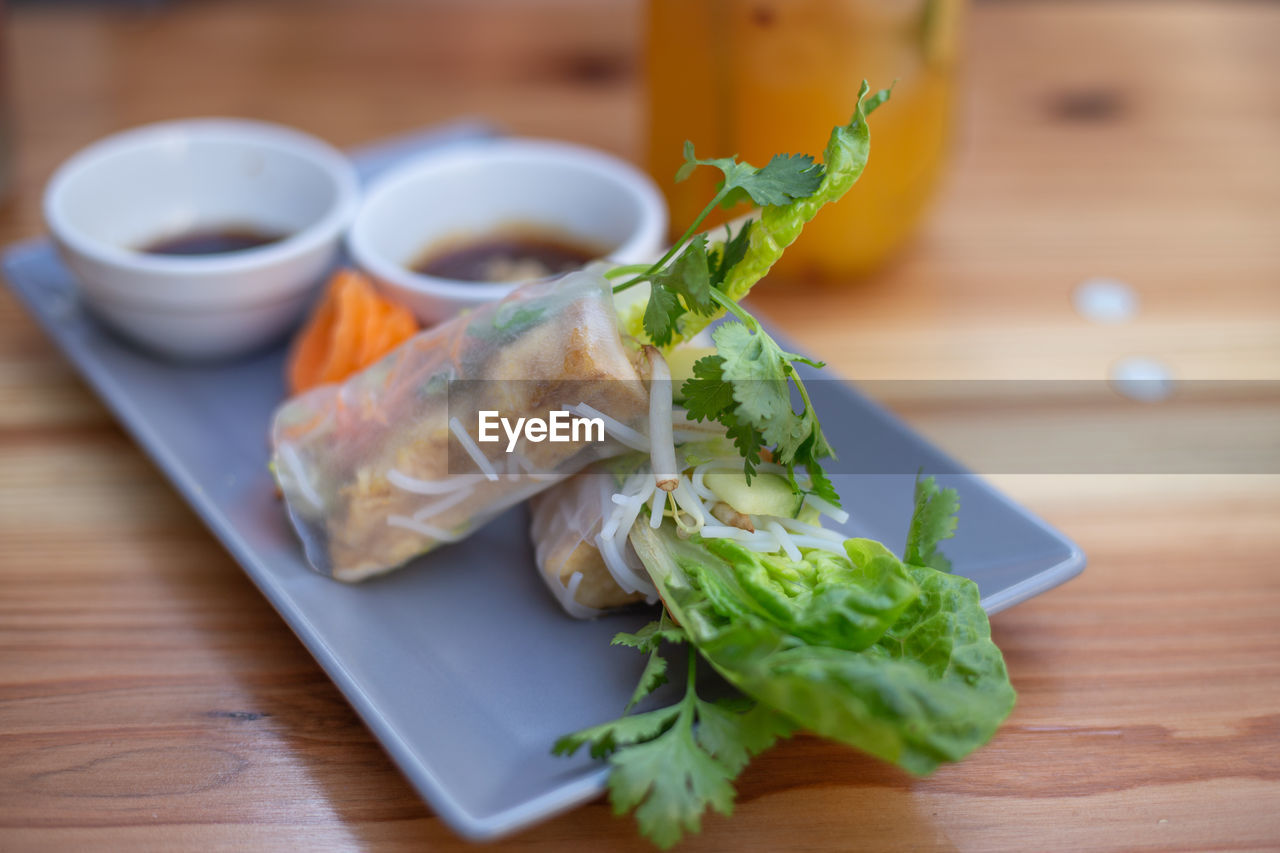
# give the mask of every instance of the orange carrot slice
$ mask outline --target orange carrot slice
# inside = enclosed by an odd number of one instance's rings
[[[296,394],[319,385],[340,381],[368,366],[415,334],[420,328],[408,309],[380,297],[369,278],[353,270],[341,269],[333,276],[321,301],[295,340],[286,365],[286,379],[291,394]]]

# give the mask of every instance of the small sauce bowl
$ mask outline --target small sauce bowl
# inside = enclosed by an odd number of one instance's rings
[[[607,261],[626,264],[654,260],[665,241],[667,222],[666,205],[653,181],[627,162],[593,149],[565,143],[512,138],[424,156],[383,177],[366,195],[347,238],[348,253],[390,298],[410,308],[424,324],[437,323],[465,309],[506,297],[519,283],[466,281],[425,275],[412,267],[434,247],[485,236],[516,226],[558,233],[582,245],[602,247]]]
[[[44,216],[61,255],[78,279],[85,304],[108,325],[151,351],[185,360],[208,360],[246,353],[279,338],[295,324],[324,273],[334,263],[344,233],[358,208],[359,190],[354,168],[340,152],[318,139],[283,126],[238,119],[197,119],[148,125],[107,137],[76,153],[57,170],[45,189]],[[263,246],[218,254],[170,255],[148,253],[144,247],[183,233],[248,228],[282,237]]]

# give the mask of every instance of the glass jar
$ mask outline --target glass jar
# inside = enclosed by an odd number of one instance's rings
[[[897,80],[891,100],[877,111],[871,122],[872,152],[866,172],[848,196],[808,226],[777,268],[785,275],[848,279],[870,273],[906,241],[921,217],[940,175],[949,145],[963,0],[649,0],[647,65],[649,112],[648,168],[668,196],[673,230],[678,233],[693,219],[716,189],[715,171],[699,169],[689,181],[673,184],[686,138],[692,140],[700,157],[738,156],[760,167],[778,152],[821,154],[833,125],[849,122],[861,80],[867,79],[875,91]]]

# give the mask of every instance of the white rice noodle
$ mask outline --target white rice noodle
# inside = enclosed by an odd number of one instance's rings
[[[789,538],[793,544],[799,548],[804,548],[825,551],[843,557],[849,557],[841,542],[836,542],[826,538],[803,535],[793,535]]]
[[[597,537],[597,546],[611,575],[625,592],[640,592],[652,601],[657,597],[656,589],[631,566],[627,558],[626,549],[628,545],[627,533],[630,529],[630,524],[611,538]]]
[[[287,469],[286,474],[297,486],[300,492],[314,510],[323,511],[324,507],[322,499],[307,477],[296,450],[292,444],[286,442],[279,445],[279,458]]]
[[[706,465],[695,467],[690,477],[690,483],[693,492],[701,499],[714,501],[718,499],[712,491],[706,487],[704,479],[708,469]]]
[[[598,418],[602,421],[606,433],[625,445],[635,450],[646,452],[650,452],[650,443],[647,437],[641,433],[587,404],[581,402],[577,405],[564,407],[565,411],[587,418]]]
[[[458,440],[460,444],[488,480],[497,481],[499,477],[491,462],[487,459],[473,439],[466,431],[459,418],[455,416],[450,419],[449,423],[450,429]]]
[[[437,500],[425,504],[414,513],[412,517],[414,521],[421,522],[454,507],[472,495],[473,490],[469,488],[461,488]]]
[[[392,467],[386,474],[388,482],[400,489],[416,494],[429,495],[440,495],[450,493],[469,485],[469,481],[475,478],[467,475],[460,475],[441,480],[424,480],[412,477]]]
[[[617,508],[605,518],[600,532],[594,540],[611,575],[625,592],[643,591],[646,596],[656,595],[656,591],[632,566],[626,558],[627,538],[632,527],[636,522],[642,508],[653,492],[659,491],[647,474],[640,490],[613,496],[612,500]],[[626,483],[634,488],[634,476]]]
[[[848,513],[816,495],[809,494],[805,496],[805,502],[821,513],[831,518],[835,521],[840,524],[846,523],[850,517]]]
[[[776,517],[777,522],[791,532],[815,538],[827,539],[838,544],[842,543],[846,537],[839,532],[825,529],[819,526],[802,522],[792,518]]]
[[[753,532],[726,525],[717,525],[708,524],[703,527],[701,532],[704,537],[728,539],[738,542],[746,546],[751,550],[763,553],[774,553],[781,550],[781,545],[777,538],[771,531],[759,530]]]
[[[802,559],[801,549],[822,550],[839,556],[848,557],[843,545],[844,539],[837,533],[788,518],[765,516],[751,516],[753,522],[760,528],[754,533],[727,525],[705,525],[701,534],[706,537],[734,539],[761,553],[775,553],[781,550],[794,560]]]
[[[463,534],[450,532],[407,516],[397,515],[391,515],[386,519],[389,526],[405,528],[441,542],[455,542],[463,538]]]
[[[641,506],[648,500],[650,495],[656,488],[645,474],[636,474],[629,478],[624,484],[622,492],[611,496],[611,502],[618,506],[603,522],[601,534],[607,537],[613,537],[623,525],[623,521],[626,520],[626,530],[634,522],[639,513]]]

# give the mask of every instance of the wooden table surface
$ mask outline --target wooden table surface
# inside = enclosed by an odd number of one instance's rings
[[[1158,357],[1180,378],[1280,378],[1280,6],[1245,2],[1072,2],[980,3],[973,14],[966,100],[957,160],[935,214],[910,254],[876,280],[851,288],[763,291],[756,304],[847,375],[860,377],[1097,378],[1126,354]],[[0,295],[0,848],[433,847],[465,847],[422,803],[282,621],[2,288]],[[1017,475],[996,481],[1081,543],[1092,565],[1080,579],[992,619],[1021,701],[992,744],[923,781],[836,746],[803,736],[767,752],[742,776],[737,815],[711,819],[683,849],[905,847],[978,849],[1280,847],[1280,484],[1276,476]],[[96,137],[140,122],[193,114],[241,114],[293,124],[347,146],[468,113],[488,116],[519,133],[563,136],[635,157],[641,140],[636,3],[581,0],[365,4],[208,2],[109,10],[61,3],[8,10],[9,81],[18,148],[16,193],[0,214],[0,243],[40,234],[39,189],[57,162]],[[540,849],[649,849],[599,801],[495,846]],[[1091,325],[1071,310],[1070,288],[1090,275],[1120,276],[1140,292],[1141,312],[1127,325]],[[947,406],[916,405],[922,425],[946,426]],[[1102,99],[1108,110],[1062,110],[1063,101]]]

